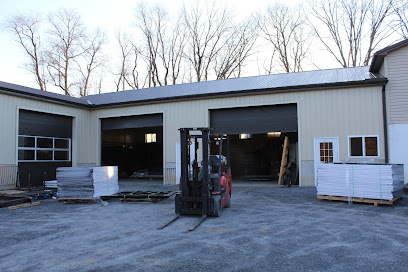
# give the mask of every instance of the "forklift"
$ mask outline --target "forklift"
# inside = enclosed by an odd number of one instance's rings
[[[201,215],[200,220],[188,231],[191,231],[198,227],[208,216],[220,216],[222,209],[230,207],[231,199],[231,182],[232,182],[229,157],[229,140],[227,135],[215,134],[210,134],[210,128],[180,128],[181,158],[181,167],[180,190],[176,195],[175,200],[175,209],[176,217],[157,229],[162,229],[179,218],[182,215]],[[199,143],[199,139],[201,139],[202,150],[201,164],[198,163]],[[211,154],[210,149],[214,150],[216,154]]]

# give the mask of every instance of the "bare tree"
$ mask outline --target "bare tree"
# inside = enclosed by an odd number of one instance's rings
[[[215,59],[215,73],[217,79],[225,79],[233,77],[241,77],[242,69],[247,59],[252,53],[252,49],[256,41],[258,36],[257,29],[257,23],[253,17],[252,17],[240,24],[233,27],[231,33],[230,32],[231,38],[227,42],[226,46],[219,52]]]
[[[165,31],[164,26],[164,22],[166,14],[164,10],[159,6],[157,6],[153,9],[148,9],[142,2],[138,7],[137,25],[143,34],[145,46],[144,55],[147,63],[148,75],[148,85],[149,87],[158,85],[162,86],[163,84],[159,76],[159,63],[158,65],[160,51],[165,49],[159,47],[163,47]],[[167,77],[169,68],[166,61],[168,59],[164,59],[163,67],[166,71],[165,72],[164,81],[167,81]]]
[[[174,22],[171,22],[166,12],[161,6],[157,5],[152,7],[148,7],[141,3],[138,8],[137,19],[137,23],[138,27],[141,31],[143,38],[144,48],[142,54],[147,64],[148,76],[148,86],[161,86],[171,84],[175,84],[180,73],[182,59],[185,42],[185,36],[180,25],[180,18]]]
[[[70,89],[75,83],[70,77],[72,69],[71,65],[73,61],[84,53],[85,51],[82,46],[86,33],[78,13],[72,10],[62,9],[55,13],[49,15],[49,21],[51,25],[51,29],[48,33],[50,36],[50,47],[47,52],[48,62],[48,71],[54,85],[62,89],[66,95],[72,95]]]
[[[85,96],[89,94],[89,87],[92,75],[94,71],[102,66],[106,61],[104,57],[101,53],[102,48],[106,41],[105,35],[99,28],[93,35],[84,39],[84,43],[81,45],[83,53],[80,58],[74,59],[75,63],[77,64],[80,75],[79,87],[79,91],[80,96]],[[99,86],[102,84],[100,82]]]
[[[232,21],[232,12],[225,6],[221,6],[214,1],[210,3],[206,2],[205,6],[200,5],[199,1],[196,1],[194,5],[187,7],[185,4],[182,9],[183,23],[186,33],[188,47],[184,54],[194,70],[196,81],[204,81],[208,80],[210,67],[215,61],[218,54],[228,42],[231,37],[230,33]]]
[[[180,75],[181,68],[186,40],[185,33],[182,28],[181,23],[181,17],[179,17],[175,24],[173,29],[172,34],[168,48],[167,53],[169,57],[169,64],[171,72],[171,78],[172,84],[176,84],[176,82]],[[164,54],[163,56],[162,58],[164,58]]]
[[[137,51],[136,47],[134,46],[133,42],[127,33],[122,33],[121,31],[117,31],[115,36],[119,47],[120,55],[120,63],[119,67],[118,72],[113,72],[114,75],[118,77],[118,78],[115,82],[116,87],[116,91],[125,90],[125,86],[129,85],[131,87],[136,89],[139,84],[133,84],[129,79],[129,64],[132,57],[132,53],[136,50]],[[137,55],[136,55],[134,64],[134,68],[132,69],[132,73],[134,76],[136,72],[137,62]]]
[[[23,48],[29,60],[25,65],[26,69],[35,76],[35,79],[40,89],[46,91],[46,81],[44,61],[43,50],[41,44],[40,34],[39,30],[39,26],[41,22],[39,15],[27,15],[19,14],[10,18],[7,22],[6,28],[10,31],[16,36],[16,40]]]
[[[310,11],[318,23],[310,21],[316,35],[326,49],[335,59],[340,64],[345,67],[364,65],[368,65],[373,52],[375,51],[380,41],[387,37],[390,33],[386,27],[385,20],[391,13],[393,0],[376,1],[372,0],[321,0],[320,2],[310,1]]]
[[[302,15],[304,14],[300,6],[292,8],[283,4],[275,4],[268,7],[266,13],[262,18],[260,22],[260,27],[262,36],[272,47],[272,56],[269,62],[269,66],[266,70],[267,73],[272,73],[275,68],[273,59],[275,55],[278,57],[278,62],[281,69],[288,73],[291,72],[298,72],[302,70],[302,64],[307,54],[309,47],[309,41],[305,32],[305,19]]]
[[[396,0],[394,3],[393,8],[393,12],[396,17],[396,27],[395,27],[400,34],[404,39],[408,39],[408,3],[404,0]]]

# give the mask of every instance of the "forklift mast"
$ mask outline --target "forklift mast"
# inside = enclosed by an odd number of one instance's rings
[[[221,176],[226,175],[226,180],[230,180],[228,137],[224,135],[210,135],[210,128],[180,128],[181,166],[180,193],[176,195],[176,204],[175,206],[176,214],[212,215],[219,216],[219,212],[223,207],[222,200],[226,198],[227,186],[222,187],[221,180]],[[210,143],[215,142],[219,145],[218,156],[211,155],[210,161]],[[201,139],[202,162],[200,168],[198,161],[199,139]],[[194,143],[194,159],[192,163],[190,160],[191,156],[190,152],[192,143]],[[223,149],[223,142],[226,142],[225,147],[225,153]]]

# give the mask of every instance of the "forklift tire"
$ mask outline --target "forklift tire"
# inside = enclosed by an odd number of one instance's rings
[[[214,211],[213,215],[216,217],[219,217],[221,213],[222,207],[222,203],[221,196],[219,195],[215,195],[214,197],[213,195],[214,203]]]
[[[224,207],[229,208],[230,208],[231,200],[231,196],[227,194],[228,200],[226,206]]]

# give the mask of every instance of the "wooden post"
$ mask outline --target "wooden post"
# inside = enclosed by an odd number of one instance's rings
[[[283,149],[281,163],[280,170],[279,174],[278,185],[281,185],[284,173],[285,173],[288,159],[289,145],[289,140],[287,136],[285,136]]]

